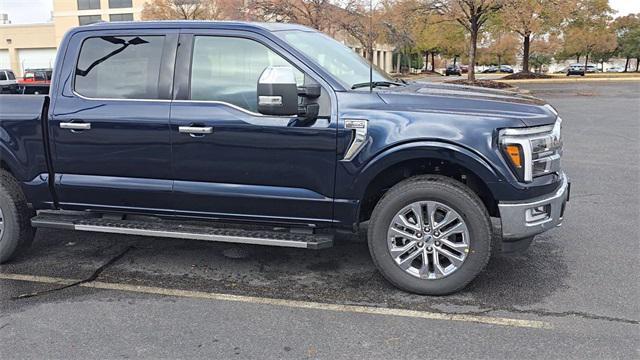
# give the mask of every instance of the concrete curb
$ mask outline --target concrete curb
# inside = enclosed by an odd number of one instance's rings
[[[587,82],[608,82],[631,81],[635,81],[640,82],[640,77],[623,77],[619,78],[611,77],[609,78],[578,78],[544,79],[525,79],[509,80],[497,79],[492,81],[502,82],[510,84],[515,83],[564,83]]]

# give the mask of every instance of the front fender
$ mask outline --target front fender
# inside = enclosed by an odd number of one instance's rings
[[[409,160],[428,159],[445,161],[459,166],[468,170],[482,180],[492,192],[492,196],[494,196],[492,184],[503,181],[503,177],[485,160],[480,156],[472,151],[461,146],[449,143],[434,141],[415,141],[401,144],[385,150],[377,155],[369,161],[355,177],[348,191],[357,196],[357,199],[362,199],[369,184],[383,171],[395,165]]]

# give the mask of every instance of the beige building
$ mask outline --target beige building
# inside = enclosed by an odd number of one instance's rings
[[[70,28],[101,21],[121,21],[140,20],[141,11],[146,0],[51,0],[53,4],[52,20],[48,23],[19,25],[15,24],[0,24],[0,69],[10,68],[15,72],[16,76],[21,77],[25,69],[34,68],[51,68],[55,60],[56,50],[63,36]]]

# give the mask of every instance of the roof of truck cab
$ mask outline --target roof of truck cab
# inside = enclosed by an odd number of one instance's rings
[[[217,21],[184,20],[180,21],[170,20],[172,21],[132,21],[100,22],[75,28],[74,30],[81,31],[87,29],[95,30],[100,29],[110,30],[119,29],[156,29],[163,28],[178,29],[182,28],[215,29],[244,30],[259,30],[273,32],[277,31],[292,30],[314,31],[313,29],[299,24],[266,22]]]

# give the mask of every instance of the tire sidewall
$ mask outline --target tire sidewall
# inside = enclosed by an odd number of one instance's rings
[[[20,231],[17,216],[17,210],[14,201],[8,193],[6,187],[2,184],[0,184],[0,208],[2,211],[2,215],[4,226],[2,233],[0,236],[0,263],[7,259],[10,255],[14,253],[18,245],[20,237]]]
[[[369,246],[371,254],[378,266],[382,268],[383,275],[391,282],[402,288],[413,292],[425,294],[445,294],[457,291],[465,286],[482,271],[490,254],[490,246],[491,232],[487,224],[488,220],[486,212],[474,205],[474,201],[470,201],[469,195],[458,189],[452,189],[437,182],[429,182],[424,184],[416,183],[411,186],[402,186],[385,197],[376,208],[372,217],[373,225],[369,230]],[[452,208],[461,216],[467,226],[469,233],[469,252],[461,267],[451,274],[443,278],[430,280],[420,279],[407,273],[398,266],[393,259],[388,249],[387,238],[388,229],[394,216],[404,207],[416,201],[437,201]]]

